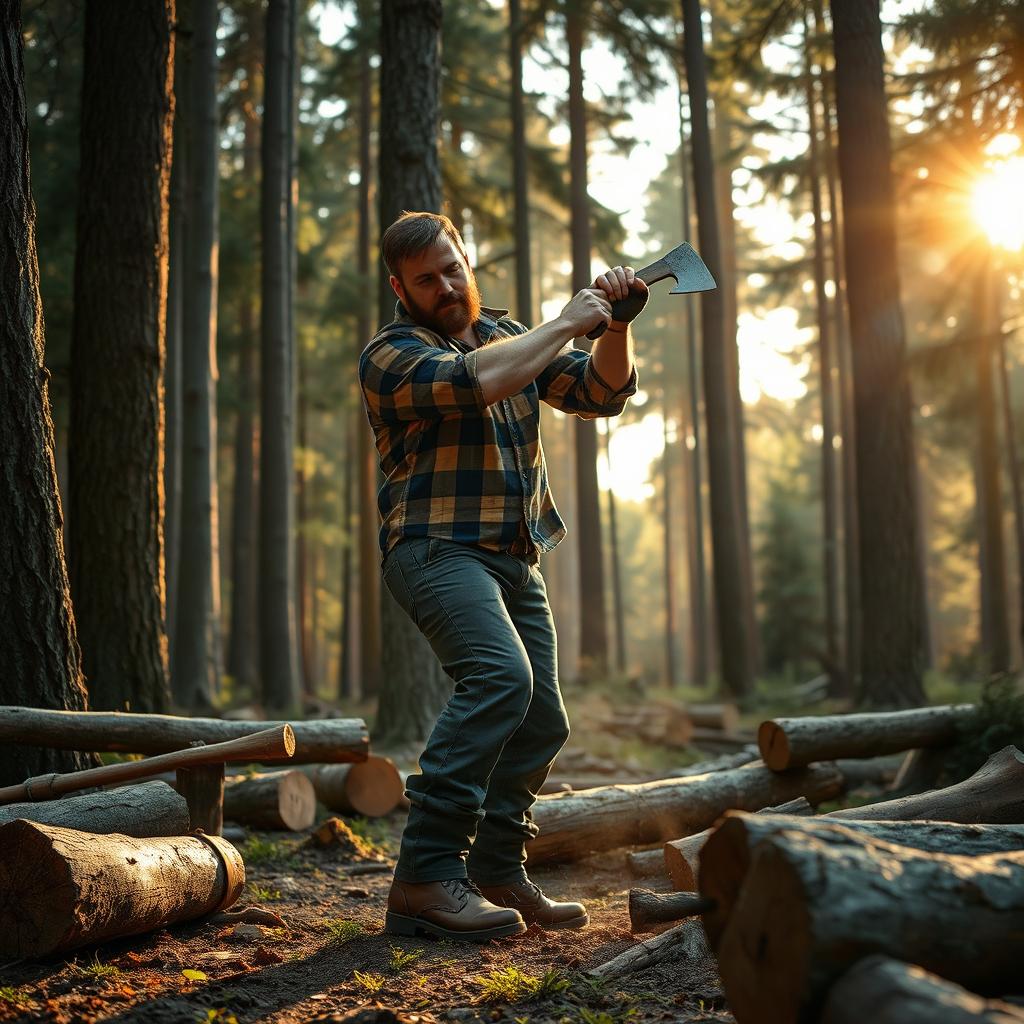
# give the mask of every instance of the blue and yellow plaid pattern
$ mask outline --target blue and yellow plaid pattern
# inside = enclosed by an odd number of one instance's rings
[[[518,393],[490,405],[485,404],[476,370],[479,351],[414,323],[399,302],[394,322],[380,330],[360,355],[359,374],[365,409],[375,438],[384,480],[377,499],[381,518],[380,547],[385,555],[402,536],[435,537],[502,551],[513,549],[534,561],[565,537],[565,526],[552,500],[539,430],[541,400],[559,410],[586,418],[618,415],[636,388],[636,371],[622,389],[613,390],[599,377],[587,353],[567,345],[532,383]],[[484,308],[476,326],[483,347],[528,330],[507,316],[507,311]]]

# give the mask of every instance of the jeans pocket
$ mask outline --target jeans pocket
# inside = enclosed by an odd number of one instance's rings
[[[401,559],[401,552],[394,550],[386,561],[383,570],[383,582],[400,608],[418,625],[414,601],[406,579]]]

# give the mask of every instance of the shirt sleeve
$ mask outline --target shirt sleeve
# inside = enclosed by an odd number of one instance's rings
[[[385,421],[409,421],[478,414],[486,407],[476,368],[477,351],[463,354],[442,350],[427,344],[413,335],[389,335],[372,341],[362,353],[359,363],[360,383],[368,413]]]
[[[558,410],[586,419],[613,416],[621,413],[627,401],[637,390],[637,374],[635,365],[629,379],[621,389],[613,390],[598,374],[588,353],[572,347],[570,342],[535,379],[540,399]]]

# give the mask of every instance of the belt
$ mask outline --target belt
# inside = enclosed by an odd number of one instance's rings
[[[531,543],[529,539],[521,535],[506,549],[509,554],[525,558],[532,564],[539,562],[539,556],[535,548]]]

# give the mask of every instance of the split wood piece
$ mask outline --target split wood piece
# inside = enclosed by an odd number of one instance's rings
[[[714,973],[714,961],[709,951],[699,921],[686,921],[650,939],[641,941],[610,960],[588,971],[588,975],[595,978],[611,978],[633,973],[654,965],[669,957],[679,961],[678,974],[673,976],[673,987],[681,992]]]
[[[737,1024],[817,1021],[828,990],[857,957],[877,953],[903,958],[982,994],[998,994],[1019,985],[1024,951],[1024,851],[975,857],[931,853],[887,843],[836,825],[827,843],[807,832],[783,831],[758,843],[716,951],[724,990]],[[714,877],[719,865],[732,870],[723,858],[702,861],[701,892],[708,894],[719,889]],[[743,824],[729,819],[721,829]]]
[[[288,724],[284,723],[239,738],[209,745],[179,750],[137,761],[119,763],[67,774],[55,774],[31,778],[20,784],[0,789],[0,805],[19,800],[37,801],[54,799],[66,793],[87,788],[143,778],[171,769],[217,763],[232,759],[248,761],[261,760],[266,757],[276,760],[289,758],[295,750],[294,734]],[[77,712],[51,712],[55,714],[81,714]]]
[[[860,960],[832,986],[825,1003],[821,1024],[862,1024],[866,1021],[879,1024],[1024,1024],[1024,1009],[1001,1001],[987,1000],[923,969],[888,957],[877,955]]]
[[[744,767],[687,778],[632,785],[608,786],[579,793],[558,794],[539,798],[531,811],[541,833],[527,845],[530,864],[577,860],[592,853],[628,846],[640,846],[706,829],[728,808],[756,810],[802,796],[814,804],[834,797],[842,791],[842,777],[833,765],[819,764],[791,773],[774,773],[759,762]]]
[[[188,806],[191,830],[200,829],[208,835],[221,835],[223,830],[223,806],[225,771],[224,762],[214,764],[180,768],[176,771],[175,788],[185,799]],[[203,741],[194,741],[190,747],[204,746]]]
[[[403,781],[394,763],[388,758],[369,754],[365,762],[349,765],[321,765],[309,766],[302,769],[312,783],[318,800],[330,810],[375,818],[389,814],[401,804],[404,794]]]
[[[630,888],[628,900],[631,928],[634,933],[651,931],[654,925],[680,920],[705,913],[713,907],[712,903],[695,892],[658,893],[651,890],[640,888]]]
[[[218,837],[194,836],[139,839],[118,835],[103,836],[17,819],[0,828],[0,958],[36,958],[70,950],[84,945],[138,934],[201,917],[234,904],[244,888],[244,865],[236,849]]]
[[[751,815],[740,812],[728,812],[708,839],[700,856],[699,892],[717,905],[705,915],[705,929],[713,946],[717,946],[739,894],[758,844],[770,841],[777,836],[801,835],[825,844],[842,839],[848,832],[882,842],[932,853],[948,853],[963,856],[979,856],[1024,851],[1024,825],[987,825],[924,821],[831,820],[827,816],[808,818]],[[703,875],[710,864],[713,872],[706,885]]]
[[[312,783],[300,770],[289,770],[258,775],[225,785],[224,818],[257,828],[280,830],[302,831],[312,826],[316,816],[316,795]]]
[[[758,729],[758,742],[762,757],[769,767],[778,771],[805,765],[815,761],[843,758],[865,758],[901,752],[916,748],[948,745],[957,738],[957,725],[973,716],[974,705],[950,705],[900,711],[774,719],[763,722]]]
[[[1014,746],[1007,746],[995,754],[971,777],[950,787],[923,793],[831,812],[824,816],[831,819],[884,820],[928,820],[967,823],[1024,823],[1024,754]]]
[[[185,799],[163,781],[149,781],[119,788],[113,791],[89,793],[41,803],[16,803],[0,807],[0,826],[17,818],[97,834],[115,833],[136,838],[183,835],[190,831],[188,808]]]
[[[661,856],[661,868],[667,871],[672,880],[673,886],[677,891],[690,892],[697,890],[698,882],[700,852],[711,833],[711,829],[706,829],[696,834],[667,842],[659,852]],[[810,803],[803,797],[778,806],[765,808],[754,813],[761,815],[784,815],[807,816],[814,814]]]
[[[197,739],[212,744],[243,737],[286,723],[275,721],[238,721],[153,714],[63,711],[0,705],[0,742],[59,749],[159,754],[184,748]],[[295,737],[295,749],[291,763],[342,763],[363,761],[368,754],[369,742],[365,722],[360,719],[327,719],[291,723]],[[274,760],[268,756],[248,760]],[[248,758],[240,757],[232,760],[244,761]]]

